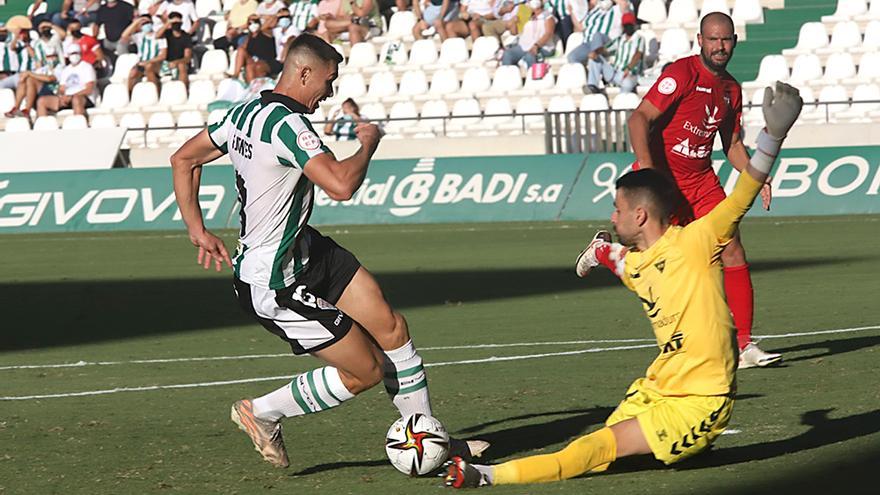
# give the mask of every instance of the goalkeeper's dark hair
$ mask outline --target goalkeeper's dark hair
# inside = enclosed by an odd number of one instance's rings
[[[618,191],[625,191],[629,201],[645,206],[664,223],[668,222],[670,217],[677,207],[679,200],[679,194],[677,189],[667,175],[651,168],[628,172],[616,181],[616,187]]]
[[[329,62],[342,63],[343,57],[337,50],[323,39],[313,35],[305,34],[301,34],[294,39],[289,48],[287,58],[289,59],[297,54],[305,53],[324,62]]]

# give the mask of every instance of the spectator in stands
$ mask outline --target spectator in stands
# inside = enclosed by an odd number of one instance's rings
[[[63,39],[64,51],[66,55],[66,49],[72,44],[76,44],[80,47],[82,60],[87,63],[92,65],[100,78],[107,74],[107,62],[103,51],[100,44],[95,37],[82,32],[82,23],[77,19],[72,19],[68,22],[67,29],[67,36]]]
[[[588,80],[586,92],[593,93],[600,93],[599,85],[600,81],[619,86],[622,92],[634,92],[638,82],[637,78],[641,71],[643,58],[645,51],[645,40],[636,30],[636,18],[632,12],[627,12],[622,17],[623,34],[617,38],[591,52],[588,57]],[[610,63],[606,57],[611,55],[615,58]]]
[[[568,37],[573,31],[573,22],[567,6],[568,0],[547,0],[547,10],[553,15],[556,22],[555,32],[562,42],[564,51]]]
[[[532,11],[531,18],[524,26],[522,31],[519,35],[518,43],[507,47],[504,51],[502,58],[502,65],[516,65],[521,59],[529,68],[540,59],[552,56],[555,51],[555,19],[551,12],[544,8],[543,0],[529,0],[529,6]]]
[[[566,11],[572,25],[572,30],[569,35],[573,32],[584,32],[584,24],[587,15],[590,9],[590,2],[587,0],[565,0]]]
[[[16,32],[10,32],[9,28],[0,21],[0,88],[14,89],[16,87],[21,59],[21,52],[24,48],[21,44],[18,36]]]
[[[447,25],[459,17],[459,0],[413,0],[413,11],[416,17],[420,19],[413,28],[413,36],[417,39],[422,39],[424,30],[434,27],[441,40],[447,39],[451,35],[447,31]]]
[[[137,47],[138,61],[130,70],[128,78],[128,88],[130,93],[136,84],[145,76],[149,82],[155,83],[158,92],[160,85],[159,77],[162,63],[167,57],[167,43],[165,39],[157,37],[151,15],[145,14],[135,19],[123,33],[120,39],[123,43],[133,42]]]
[[[63,53],[63,43],[66,33],[63,29],[47,20],[44,20],[38,24],[37,34],[37,38],[31,42],[34,49],[38,66],[42,66],[46,64],[46,54],[49,50],[55,53],[56,61],[59,54]]]
[[[182,30],[187,33],[190,37],[194,37],[199,28],[200,22],[196,13],[194,3],[190,0],[170,0],[161,4],[155,14],[161,18],[163,23],[167,23],[169,19],[170,14],[175,12],[180,14],[182,19]]]
[[[276,44],[277,59],[282,64],[286,57],[288,45],[302,32],[298,27],[293,24],[289,8],[283,8],[277,13],[276,17],[275,26],[272,31]],[[315,26],[317,23],[317,18],[315,18]]]
[[[46,3],[47,7],[44,13],[32,16],[31,20],[33,25],[38,25],[45,21],[53,22],[55,24],[61,26],[61,21],[60,14],[63,6],[64,0],[35,0],[33,3],[33,8],[32,12],[37,12],[42,4]]]
[[[236,78],[240,77],[241,71],[245,69],[245,80],[248,84],[256,77],[255,68],[255,62],[262,60],[269,66],[269,74],[274,77],[281,71],[282,65],[277,59],[276,46],[271,26],[264,26],[257,15],[253,14],[249,17],[248,28],[248,34],[237,50],[234,70],[232,76]]]
[[[97,19],[97,11],[99,8],[99,0],[64,0],[60,14],[59,13],[60,22],[56,22],[63,27],[69,27],[69,25],[74,19],[82,25],[89,26],[93,25]],[[83,60],[86,60],[85,51],[83,51]]]
[[[281,0],[262,0],[258,5],[255,12],[260,18],[261,22],[265,25],[272,25],[273,28],[276,21],[277,13],[282,9],[286,8],[288,6]]]
[[[618,0],[617,5],[611,0],[591,0],[591,7],[584,21],[584,39],[582,44],[570,52],[567,58],[569,62],[585,64],[589,58],[589,54],[606,44],[610,40],[618,38],[623,33],[621,20],[624,12],[629,11],[628,0]]]
[[[462,0],[460,17],[467,23],[468,32],[473,40],[483,35],[483,27],[485,23],[497,19],[494,7],[496,0]]]
[[[501,42],[501,35],[506,31],[517,32],[517,22],[518,18],[517,13],[518,9],[524,4],[525,0],[496,0],[493,7],[494,19],[484,21],[482,24],[482,34],[485,36],[494,36]]]
[[[75,115],[86,115],[86,109],[94,106],[94,102],[97,95],[96,82],[96,73],[94,67],[83,59],[79,45],[73,44],[65,47],[65,52],[68,62],[60,72],[58,79],[59,83],[57,95],[49,95],[40,97],[37,101],[37,116],[45,116],[63,109],[72,108]]]
[[[7,118],[22,116],[30,118],[30,114],[34,109],[38,97],[55,95],[57,91],[63,65],[59,63],[59,53],[54,45],[48,45],[43,52],[44,59],[35,70],[22,72],[16,92],[16,97],[12,109],[4,113]],[[24,101],[26,107],[20,108]]]
[[[172,77],[177,80],[182,81],[188,87],[189,85],[188,74],[193,55],[193,42],[192,37],[183,29],[183,16],[178,12],[171,12],[168,16],[168,22],[161,27],[156,36],[164,39],[167,51],[165,61],[172,72]]]
[[[326,40],[328,36],[328,31],[327,22],[336,19],[342,15],[341,6],[343,0],[320,0],[317,7],[318,12],[319,22],[315,33]]]
[[[360,114],[359,107],[351,97],[342,102],[342,106],[332,111],[324,128],[324,134],[328,136],[335,136],[338,141],[356,140],[355,126],[364,120]]]
[[[365,40],[372,29],[378,29],[380,18],[378,3],[374,0],[341,0],[340,5],[340,10],[337,15],[324,19],[325,32],[321,35],[327,42],[331,42],[340,36],[343,32],[348,32],[350,42],[354,44]]]
[[[102,50],[111,58],[115,59],[115,54],[118,53],[119,41],[124,31],[131,23],[134,19],[134,7],[125,1],[113,0],[108,0],[97,10],[96,19],[98,29],[104,28],[105,37],[101,42]],[[126,53],[127,51],[124,47],[121,53]]]
[[[237,29],[243,32],[247,25],[249,17],[255,13],[259,3],[255,0],[237,0],[232,6],[225,16],[226,19],[230,28]]]
[[[314,31],[317,27],[319,22],[318,0],[293,0],[289,6],[290,27],[288,28],[294,37],[299,35],[304,32]]]
[[[275,80],[269,76],[269,66],[263,61],[258,61],[254,63],[254,79],[247,85],[237,79],[228,80],[234,82],[226,85],[223,93],[217,95],[218,100],[210,103],[207,108],[210,113],[216,110],[225,110],[232,107],[237,103],[259,97],[261,92],[265,90],[272,90],[275,86]]]

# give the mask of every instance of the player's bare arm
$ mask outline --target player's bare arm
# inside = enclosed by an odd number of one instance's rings
[[[641,168],[653,168],[653,161],[650,154],[649,143],[649,135],[652,125],[663,113],[651,103],[644,98],[639,106],[635,109],[628,121],[631,143],[638,162]]]
[[[224,154],[210,141],[207,130],[203,130],[184,144],[170,159],[176,200],[193,245],[199,248],[197,262],[207,270],[213,261],[216,271],[220,271],[224,262],[231,268],[232,263],[223,241],[205,228],[198,196],[202,165],[218,158]]]
[[[322,188],[332,200],[343,201],[350,199],[360,186],[365,178],[369,162],[377,147],[381,136],[378,128],[375,124],[367,123],[361,123],[356,126],[355,131],[361,146],[355,154],[339,162],[330,153],[322,153],[309,160],[303,170],[305,175],[315,184]]]

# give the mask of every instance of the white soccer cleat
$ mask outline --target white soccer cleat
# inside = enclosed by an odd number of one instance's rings
[[[599,261],[596,257],[596,248],[603,243],[609,243],[613,240],[609,231],[600,230],[595,235],[587,247],[581,252],[576,261],[576,273],[578,277],[586,277],[593,268],[599,265]]]
[[[277,467],[284,468],[289,467],[289,461],[282,435],[282,428],[280,423],[261,419],[254,415],[252,400],[244,399],[234,402],[231,411],[231,418],[239,427],[243,431],[248,434],[253,443],[255,450],[260,453],[264,460]]]
[[[756,367],[767,367],[779,363],[782,359],[782,355],[778,353],[769,353],[762,350],[753,342],[749,342],[740,352],[738,369],[744,369]]]

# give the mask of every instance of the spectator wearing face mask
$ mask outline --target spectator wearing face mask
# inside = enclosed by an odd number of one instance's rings
[[[98,10],[96,15],[98,30],[103,27],[105,36],[101,43],[102,49],[112,58],[118,51],[119,41],[125,29],[130,25],[134,18],[134,7],[130,4],[124,1],[114,0],[107,0]]]
[[[532,11],[531,17],[519,34],[519,42],[506,48],[502,56],[502,65],[516,65],[521,59],[529,67],[536,63],[539,58],[546,58],[553,55],[555,51],[555,19],[551,12],[544,8],[543,0],[529,0],[529,6]]]
[[[129,70],[128,85],[129,93],[133,90],[134,86],[144,78],[156,85],[158,91],[160,87],[159,77],[162,63],[167,58],[167,41],[163,38],[157,37],[153,24],[152,16],[142,15],[133,21],[123,33],[120,40],[125,43],[133,43],[137,46],[138,62]]]
[[[200,22],[197,16],[194,4],[191,0],[165,0],[159,7],[155,15],[159,16],[162,20],[163,24],[168,22],[171,13],[179,13],[182,20],[181,26],[183,31],[192,37],[197,32]]]
[[[63,65],[59,61],[59,53],[53,45],[48,45],[42,52],[43,58],[35,69],[23,72],[16,90],[16,97],[12,108],[4,114],[8,118],[22,116],[30,118],[30,114],[34,109],[38,97],[56,95]],[[22,103],[26,103],[23,109]]]
[[[636,30],[636,19],[634,13],[628,12],[622,15],[622,25],[623,33],[617,38],[606,43],[589,54],[588,63],[588,82],[585,91],[591,93],[600,93],[599,87],[600,81],[609,84],[613,84],[620,87],[621,92],[634,92],[638,82],[638,76],[641,72],[643,58],[645,51],[645,41]],[[608,57],[614,57],[611,62]]]
[[[277,60],[283,64],[287,52],[286,47],[289,40],[295,39],[299,32],[292,22],[290,12],[287,8],[278,11],[275,22],[275,26],[272,30],[276,45]]]
[[[352,98],[348,98],[342,103],[341,107],[333,111],[330,115],[328,121],[325,125],[324,130],[324,134],[328,136],[335,136],[337,141],[357,140],[357,136],[355,132],[355,126],[364,120],[360,114],[358,105]]]
[[[48,21],[45,20],[39,23],[37,30],[37,38],[33,40],[31,44],[34,49],[36,59],[39,66],[46,65],[46,54],[50,51],[55,52],[56,61],[59,54],[63,53],[63,40],[66,34],[64,30]]]
[[[173,78],[183,82],[188,87],[189,82],[188,77],[189,70],[193,55],[193,43],[192,38],[183,28],[183,20],[180,12],[171,12],[168,17],[168,22],[163,25],[157,33],[157,37],[165,40],[166,50],[167,48],[165,61],[172,72]]]
[[[239,78],[243,68],[245,72],[245,81],[249,83],[255,78],[254,64],[262,59],[270,67],[270,75],[274,77],[281,71],[282,65],[277,59],[275,40],[270,27],[264,27],[255,13],[249,18],[248,27],[248,33],[236,54],[235,68],[231,76]]]
[[[63,39],[64,53],[67,53],[67,48],[73,44],[77,44],[80,48],[82,60],[87,63],[93,65],[96,71],[101,71],[105,66],[105,56],[100,44],[94,37],[82,32],[82,23],[77,19],[72,19],[67,26],[67,36]]]
[[[37,116],[45,116],[60,110],[72,108],[75,115],[86,115],[86,109],[94,106],[94,102],[97,96],[96,83],[96,73],[94,67],[83,59],[78,45],[69,45],[64,49],[68,62],[58,75],[59,85],[57,95],[51,95],[40,97],[37,101]]]

